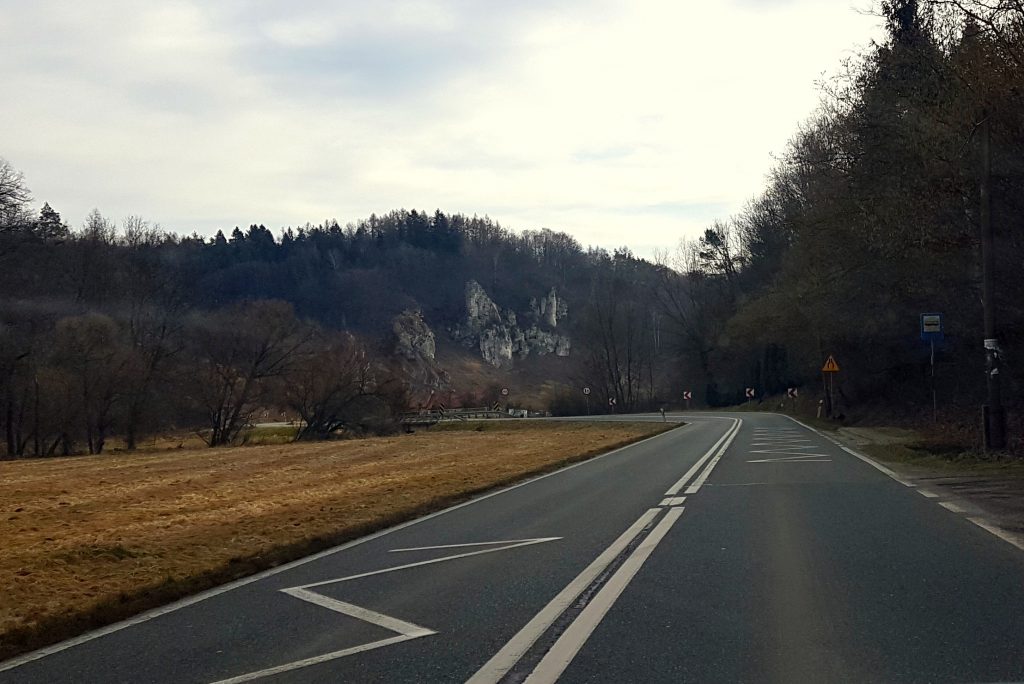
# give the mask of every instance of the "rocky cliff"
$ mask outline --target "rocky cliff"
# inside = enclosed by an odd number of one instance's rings
[[[516,359],[524,359],[532,353],[539,355],[553,354],[564,357],[570,355],[571,343],[567,336],[557,334],[544,328],[556,328],[559,318],[564,318],[567,313],[564,303],[560,302],[554,288],[546,297],[531,301],[531,310],[527,318],[531,320],[527,326],[522,326],[516,313],[509,309],[501,310],[478,282],[470,279],[465,288],[466,314],[465,321],[453,326],[450,331],[454,339],[470,349],[478,349],[483,359],[493,366],[499,368],[510,368]]]
[[[449,389],[450,379],[448,373],[438,366],[435,359],[436,347],[435,335],[424,320],[421,312],[417,310],[406,310],[394,318],[392,325],[394,337],[394,351],[407,376],[412,382],[410,389],[414,397],[428,396],[439,390]]]

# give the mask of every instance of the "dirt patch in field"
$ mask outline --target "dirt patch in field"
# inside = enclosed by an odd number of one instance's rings
[[[0,565],[0,658],[55,641],[193,592],[266,568],[449,504],[474,494],[665,430],[665,425],[649,423],[509,423],[491,423],[484,428],[447,430],[357,441],[216,449],[187,449],[143,455],[122,454],[0,463],[0,536],[4,545]]]

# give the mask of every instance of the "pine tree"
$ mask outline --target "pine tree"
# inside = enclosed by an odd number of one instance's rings
[[[52,209],[48,203],[44,203],[34,227],[34,232],[40,237],[44,239],[62,239],[66,238],[69,232],[67,225],[63,222],[59,213]]]

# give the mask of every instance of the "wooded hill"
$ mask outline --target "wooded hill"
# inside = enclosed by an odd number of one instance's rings
[[[580,387],[592,387],[592,411],[615,399],[618,412],[680,403],[681,390],[692,389],[696,406],[739,403],[747,386],[765,397],[798,386],[809,399],[820,393],[822,361],[831,353],[840,363],[838,411],[853,416],[872,405],[909,419],[931,414],[929,348],[919,337],[920,313],[943,312],[947,337],[938,349],[936,386],[945,414],[975,426],[984,391],[980,234],[982,182],[987,180],[996,247],[994,300],[1002,347],[1004,400],[1019,409],[1024,371],[1017,361],[1024,345],[1024,284],[1018,275],[1024,255],[1024,9],[1017,3],[888,0],[880,4],[888,37],[846,64],[841,76],[823,84],[821,108],[798,128],[763,190],[740,214],[715,223],[700,236],[652,263],[622,250],[584,249],[573,237],[550,230],[514,232],[487,218],[401,210],[343,226],[334,221],[273,232],[259,224],[211,237],[167,235],[135,217],[116,227],[97,211],[73,232],[48,205],[34,211],[25,181],[11,164],[0,164],[0,411],[10,454],[95,448],[96,432],[155,430],[167,425],[205,425],[213,434],[227,415],[226,442],[255,406],[298,406],[283,393],[303,367],[310,381],[323,376],[298,360],[314,358],[332,368],[373,356],[356,380],[339,378],[311,389],[327,418],[316,434],[361,421],[368,412],[338,408],[372,394],[393,412],[402,404],[400,372],[385,370],[391,320],[404,309],[420,309],[439,339],[465,316],[466,281],[477,280],[498,305],[522,313],[554,287],[571,311],[565,324],[574,349],[559,378],[567,388],[550,403],[555,412],[586,411]],[[269,336],[286,354],[267,370],[251,369]],[[220,402],[172,383],[196,377]],[[135,369],[136,384],[110,381],[120,369]],[[990,140],[989,173],[980,150]],[[244,341],[224,342],[245,329]],[[241,395],[236,379],[250,381]]]

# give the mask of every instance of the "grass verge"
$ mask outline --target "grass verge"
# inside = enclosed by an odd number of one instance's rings
[[[0,565],[0,659],[55,642],[197,592],[257,572],[465,500],[479,493],[541,474],[675,427],[657,423],[553,423],[496,421],[479,430],[472,428],[423,431],[409,436],[323,443],[213,449],[184,449],[156,454],[124,454],[0,463],[0,535],[6,542]]]

